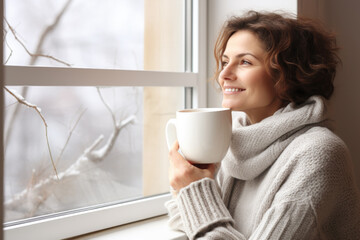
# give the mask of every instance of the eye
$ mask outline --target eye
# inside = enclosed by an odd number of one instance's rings
[[[241,65],[251,65],[251,62],[247,60],[243,59],[241,61]]]
[[[226,67],[228,63],[228,61],[222,61],[221,64],[222,68]]]

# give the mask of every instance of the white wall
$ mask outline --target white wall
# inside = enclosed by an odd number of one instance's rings
[[[208,79],[213,76],[215,64],[213,54],[213,47],[219,30],[225,19],[233,14],[240,14],[245,11],[250,9],[257,10],[276,10],[280,9],[296,13],[299,1],[300,12],[313,17],[319,17],[324,21],[328,28],[333,29],[337,34],[338,43],[341,47],[340,55],[343,63],[342,67],[339,67],[337,76],[335,80],[335,93],[331,103],[331,107],[332,117],[335,121],[337,126],[336,133],[345,141],[349,148],[354,162],[354,170],[357,180],[358,186],[360,186],[360,69],[359,65],[360,47],[360,31],[357,25],[360,21],[360,16],[358,12],[360,8],[360,1],[352,0],[279,0],[273,1],[259,0],[255,1],[231,0],[208,0],[208,7]],[[213,85],[208,83],[208,107],[217,107],[221,106],[221,94],[215,90]]]
[[[208,39],[208,60],[207,64],[208,68],[208,79],[212,78],[214,71],[215,67],[215,63],[213,55],[213,49],[216,39],[221,27],[226,19],[234,15],[240,15],[249,10],[266,11],[275,11],[277,10],[290,12],[295,13],[297,12],[297,0],[274,0],[270,1],[264,0],[249,1],[241,0],[208,0],[208,27],[207,31]],[[221,107],[221,94],[215,90],[216,83],[215,85],[209,82],[208,87],[208,99],[207,101],[208,107]]]

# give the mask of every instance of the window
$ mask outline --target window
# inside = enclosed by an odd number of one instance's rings
[[[20,239],[28,235],[34,239],[65,238],[165,213],[164,202],[170,198],[168,192],[167,151],[164,136],[165,123],[179,108],[205,106],[205,35],[206,1],[176,0],[145,0],[49,1],[6,0],[4,30],[5,94],[5,121],[4,125],[5,173],[4,190],[5,236],[9,239]]]

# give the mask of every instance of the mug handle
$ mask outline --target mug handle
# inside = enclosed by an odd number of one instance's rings
[[[177,139],[176,128],[176,119],[171,119],[167,122],[166,127],[166,138],[168,149],[170,150],[174,143]]]

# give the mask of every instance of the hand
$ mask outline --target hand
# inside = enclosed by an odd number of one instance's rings
[[[169,178],[170,184],[176,193],[182,188],[187,186],[191,183],[206,177],[214,179],[215,172],[217,167],[215,164],[192,164],[188,161],[178,152],[179,148],[179,144],[177,141],[173,146],[169,153],[170,166],[169,169]]]

